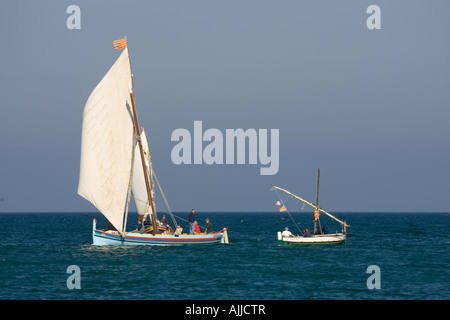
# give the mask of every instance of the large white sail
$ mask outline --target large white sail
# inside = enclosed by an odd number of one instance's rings
[[[144,215],[147,211],[151,214],[153,214],[153,211],[149,203],[144,174],[147,174],[148,180],[150,183],[150,187],[152,199],[154,199],[154,188],[152,176],[152,170],[151,161],[148,144],[145,132],[142,128],[141,136],[140,134],[142,144],[146,169],[147,173],[144,173],[139,146],[137,144],[135,149],[134,164],[132,186],[132,190],[134,199],[136,206],[137,211],[139,215]]]
[[[80,171],[78,194],[92,203],[113,225],[120,232],[124,231],[123,221],[132,167],[132,157],[134,141],[134,128],[129,88],[132,82],[131,68],[129,58],[128,48],[126,47],[118,59],[91,94],[85,106],[83,113],[81,148]]]

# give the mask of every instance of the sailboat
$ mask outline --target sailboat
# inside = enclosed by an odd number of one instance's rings
[[[287,190],[274,185],[272,185],[272,190],[279,190],[314,208],[314,229],[313,233],[301,231],[291,216],[292,220],[299,230],[302,232],[303,236],[286,236],[280,231],[277,232],[278,244],[341,244],[345,242],[346,238],[346,228],[350,226],[344,221],[339,220],[339,219],[319,206],[318,202],[319,196],[319,189],[320,169],[318,169],[316,195],[316,202],[315,204]],[[342,228],[341,232],[329,233],[325,233],[324,229],[321,228],[319,216],[319,212],[322,212],[342,225]],[[281,199],[276,204],[283,205],[280,209],[280,212],[285,211],[289,213]]]
[[[108,219],[110,227],[105,230],[98,229],[96,219],[93,220],[92,235],[94,245],[182,245],[228,243],[227,228],[211,233],[188,234],[177,232],[168,235],[158,219],[155,201],[154,179],[160,187],[153,169],[145,131],[140,132],[135,103],[133,76],[128,46],[125,38],[114,41],[115,49],[124,51],[91,93],[84,108],[82,126],[80,168],[78,194],[90,202]],[[136,231],[126,231],[131,193],[132,193],[140,219],[145,224],[144,216],[151,224]],[[177,224],[161,188],[159,188],[176,227]]]

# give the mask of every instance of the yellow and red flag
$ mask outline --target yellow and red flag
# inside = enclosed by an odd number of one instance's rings
[[[314,214],[314,219],[317,220],[319,219],[319,213],[317,208],[316,207]]]
[[[126,37],[118,40],[113,41],[114,48],[117,50],[123,49],[123,48],[127,47],[127,44]]]
[[[280,208],[279,209],[280,212],[287,211],[286,207],[284,205]]]

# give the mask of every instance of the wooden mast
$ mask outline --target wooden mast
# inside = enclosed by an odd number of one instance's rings
[[[318,200],[319,202],[319,185],[320,173],[320,169],[318,169],[317,181],[316,192],[316,196],[315,211],[314,228],[314,233],[315,233],[317,226],[318,217],[319,209]],[[317,217],[316,219],[316,215],[317,213]]]
[[[157,226],[156,219],[155,215],[156,215],[155,207],[153,199],[151,195],[151,190],[146,167],[142,143],[140,134],[139,127],[135,105],[134,95],[133,91],[130,92],[130,99],[131,97],[133,115],[135,128],[135,132],[138,142],[141,160],[142,166],[144,173],[144,178],[146,187],[147,195],[151,208],[153,212],[151,215],[152,224],[153,228],[153,234],[157,233],[158,228]]]
[[[141,162],[144,174],[144,177],[146,188],[148,200],[152,210],[151,218],[153,229],[153,234],[156,234],[158,232],[158,228],[156,220],[156,208],[151,194],[151,190],[149,180],[145,163],[143,148],[140,135],[139,126],[135,104],[134,85],[133,72],[132,72],[130,55],[128,52],[131,74],[131,79],[132,83],[130,85],[130,96],[132,107],[133,116],[136,138],[137,138],[140,152]]]
[[[318,205],[319,195],[319,185],[320,173],[320,169],[318,169],[317,183],[316,190],[316,209],[320,208],[319,207]]]

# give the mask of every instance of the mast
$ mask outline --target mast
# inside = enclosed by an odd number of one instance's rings
[[[152,210],[151,218],[152,222],[153,230],[153,234],[157,233],[158,227],[156,221],[156,209],[153,198],[151,194],[151,189],[146,167],[143,149],[139,128],[140,128],[138,122],[136,109],[135,105],[134,84],[133,73],[131,72],[131,77],[132,83],[130,89],[130,94],[134,123],[135,131],[136,139],[137,137],[140,152],[141,162],[144,174],[144,178],[146,187],[148,200]],[[129,54],[129,61],[131,70],[131,59]]]
[[[315,211],[314,216],[315,214],[314,221],[314,233],[316,232],[317,222],[319,219],[319,208],[318,204],[319,198],[319,185],[320,173],[320,169],[318,169],[317,183],[316,190],[316,198]]]
[[[314,229],[313,233],[316,234],[317,226],[317,221],[319,221],[319,183],[320,173],[320,169],[318,169],[317,173],[317,177],[316,196],[316,205],[314,211]],[[320,221],[319,223],[319,228],[320,226]]]
[[[317,183],[316,190],[316,208],[318,209],[319,192],[319,185],[320,173],[320,169],[318,169]]]
[[[151,217],[153,228],[154,235],[157,231],[156,214],[156,210],[154,210],[155,206],[151,193],[150,185],[149,181],[146,167],[145,162],[144,155],[139,128],[136,110],[135,105],[135,101],[134,94],[132,90],[130,90],[130,96],[131,98],[133,115],[135,127],[135,132],[138,142],[140,153],[142,166],[144,171],[144,177],[149,203],[153,211]]]

